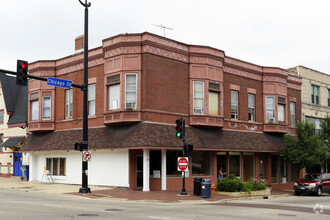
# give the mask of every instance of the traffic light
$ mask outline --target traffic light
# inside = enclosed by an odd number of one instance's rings
[[[16,81],[16,85],[28,86],[27,85],[27,81],[28,67],[28,63],[27,61],[17,60],[17,70]]]
[[[75,151],[83,151],[83,144],[81,143],[75,143],[74,145]]]
[[[181,138],[183,138],[185,135],[185,120],[184,118],[180,118],[176,120],[176,137]]]
[[[185,143],[184,144],[184,151],[187,152],[192,152],[193,150],[193,145]]]

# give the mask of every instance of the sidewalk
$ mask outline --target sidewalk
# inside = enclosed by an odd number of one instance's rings
[[[211,195],[211,198],[202,198],[199,196],[193,196],[193,192],[187,191],[188,196],[181,196],[179,195],[181,191],[152,191],[146,192],[135,190],[121,189],[119,188],[115,189],[110,187],[96,186],[89,186],[91,190],[91,194],[84,194],[78,193],[80,185],[59,184],[41,183],[37,181],[23,181],[18,177],[12,177],[8,178],[0,177],[0,189],[6,189],[23,190],[29,192],[39,192],[53,194],[67,194],[85,197],[93,199],[108,199],[110,198],[115,199],[135,201],[166,202],[164,203],[185,201],[186,202],[209,202],[224,201],[240,199],[263,199],[263,196],[245,197],[239,197],[219,195],[217,194]],[[293,191],[272,191],[268,198],[271,198],[281,196],[287,196],[292,195]]]

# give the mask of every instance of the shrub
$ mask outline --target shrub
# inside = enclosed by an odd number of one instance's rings
[[[230,174],[227,178],[225,178],[217,183],[216,187],[219,191],[228,192],[239,192],[243,190],[243,185],[244,185],[241,179],[237,178],[234,174]]]
[[[216,185],[216,187],[218,191],[227,192],[238,192],[243,191],[247,192],[254,191],[263,190],[267,189],[267,181],[263,179],[251,179],[246,183],[244,184],[241,179],[237,178],[234,174],[230,174],[227,178],[225,178],[221,181],[219,181]]]

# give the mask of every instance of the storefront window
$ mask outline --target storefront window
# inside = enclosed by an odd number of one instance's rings
[[[234,174],[238,177],[242,176],[239,174],[241,173],[240,170],[240,164],[241,166],[240,159],[240,153],[232,152],[230,152],[229,159],[230,166],[229,170],[230,174]]]
[[[278,156],[276,155],[271,155],[271,171],[272,183],[278,183]]]
[[[150,150],[150,177],[155,178],[160,178],[161,170],[161,150]]]
[[[60,176],[65,176],[66,174],[66,158],[47,158],[46,161],[46,168],[50,173],[51,175]]]
[[[281,176],[280,183],[287,183],[289,180],[289,167],[287,162],[281,157],[280,160],[280,170]]]
[[[166,154],[166,173],[167,177],[181,177],[182,173],[182,172],[177,170],[177,163],[178,157],[182,157],[182,151],[167,151]]]
[[[197,176],[210,176],[211,174],[211,154],[210,152],[200,151],[194,151],[192,154],[192,175]]]
[[[250,179],[253,178],[254,178],[254,153],[243,153],[243,181],[246,182]]]
[[[222,168],[223,172],[227,172],[227,157],[226,152],[218,152],[217,155],[217,171],[219,171],[220,167]]]

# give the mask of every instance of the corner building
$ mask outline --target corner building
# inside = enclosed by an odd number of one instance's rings
[[[217,183],[217,170],[221,167],[228,173],[233,173],[245,181],[251,178],[260,178],[267,179],[272,188],[291,188],[296,177],[292,176],[294,167],[284,162],[279,155],[284,149],[284,134],[294,134],[295,121],[301,119],[301,77],[291,75],[282,68],[264,67],[226,56],[224,51],[206,46],[189,45],[149,33],[140,34],[122,34],[103,40],[102,46],[89,51],[88,107],[89,111],[89,149],[92,155],[88,170],[88,180],[90,185],[104,185],[126,187],[131,189],[154,190],[173,190],[180,191],[182,187],[182,173],[177,171],[177,157],[182,156],[182,140],[175,137],[175,120],[183,116],[186,120],[186,143],[194,144],[194,151],[189,153],[189,170],[186,174],[186,191],[193,190],[194,177],[210,178],[212,182]],[[49,86],[43,81],[29,80],[29,117],[28,126],[29,134],[21,150],[30,152],[30,180],[41,180],[44,167],[51,172],[56,183],[81,184],[81,152],[74,151],[74,143],[82,140],[82,92],[78,89],[66,89]],[[83,55],[79,47],[83,38],[79,37],[75,39],[77,52],[73,55],[50,61],[39,61],[29,64],[30,74],[47,77],[55,77],[73,81],[79,84],[83,83]]]

